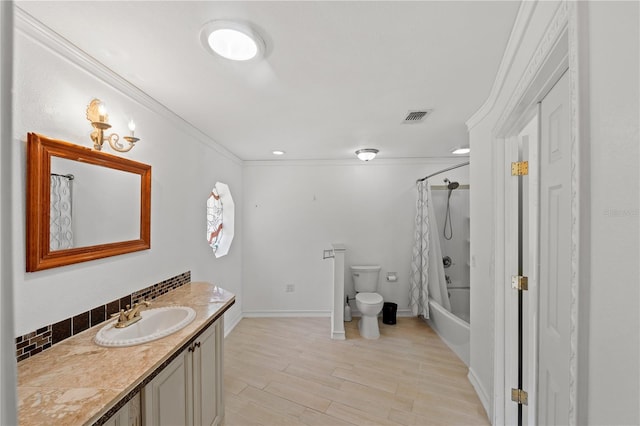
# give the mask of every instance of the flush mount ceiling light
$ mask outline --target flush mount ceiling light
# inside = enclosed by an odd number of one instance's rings
[[[204,25],[201,31],[200,36],[201,41],[207,50],[223,58],[235,61],[245,61],[256,60],[260,58],[264,55],[265,45],[263,40],[255,29],[247,23],[238,21],[218,20],[214,20]]]
[[[469,154],[470,152],[470,148],[468,147],[462,147],[458,148],[456,148],[450,152],[455,155],[462,155]]]
[[[275,155],[280,156],[285,154],[285,151],[279,150],[276,150],[272,151],[272,154]]]
[[[360,160],[365,161],[369,161],[375,158],[379,151],[378,149],[360,149],[355,152],[355,153]]]

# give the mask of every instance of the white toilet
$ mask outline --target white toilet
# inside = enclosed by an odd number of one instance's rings
[[[361,318],[358,324],[359,331],[361,336],[368,339],[376,339],[380,337],[377,315],[381,312],[384,302],[382,296],[375,292],[377,289],[380,266],[351,266],[352,276],[356,293],[356,305],[361,314]]]

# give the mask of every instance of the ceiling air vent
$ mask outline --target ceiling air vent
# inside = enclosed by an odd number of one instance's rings
[[[418,123],[424,121],[427,116],[432,112],[432,110],[426,109],[424,110],[419,110],[409,111],[405,117],[403,121],[403,123],[408,124]]]

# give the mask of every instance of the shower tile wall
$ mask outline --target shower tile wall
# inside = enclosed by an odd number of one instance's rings
[[[469,189],[463,189],[462,184],[461,187],[452,191],[450,202],[451,221],[453,236],[451,240],[444,239],[444,230],[448,191],[444,189],[432,189],[433,199],[439,237],[443,256],[448,256],[452,258],[452,263],[451,267],[445,269],[445,274],[451,278],[450,288],[469,287],[470,277],[470,248],[469,239],[470,233],[469,206]]]

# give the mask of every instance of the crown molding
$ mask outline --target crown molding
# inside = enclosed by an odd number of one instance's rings
[[[458,163],[462,160],[468,160],[469,156],[453,156],[451,157],[427,157],[405,158],[387,158],[383,159],[379,158],[366,162],[356,159],[298,159],[286,160],[282,159],[276,160],[246,160],[242,163],[247,167],[290,166],[300,166],[304,167],[315,166],[355,166],[370,167],[399,165],[406,166],[415,165],[419,166],[426,165],[453,165]]]
[[[18,32],[30,38],[99,80],[115,89],[128,98],[154,112],[192,137],[198,142],[237,164],[242,165],[244,161],[166,106],[88,54],[16,5],[14,8],[15,28]]]
[[[473,114],[466,122],[468,132],[484,119],[494,107],[499,96],[502,91],[506,78],[510,71],[533,14],[538,2],[537,0],[530,1],[522,1],[519,8],[511,33],[500,64],[493,84],[488,97],[478,111]]]

